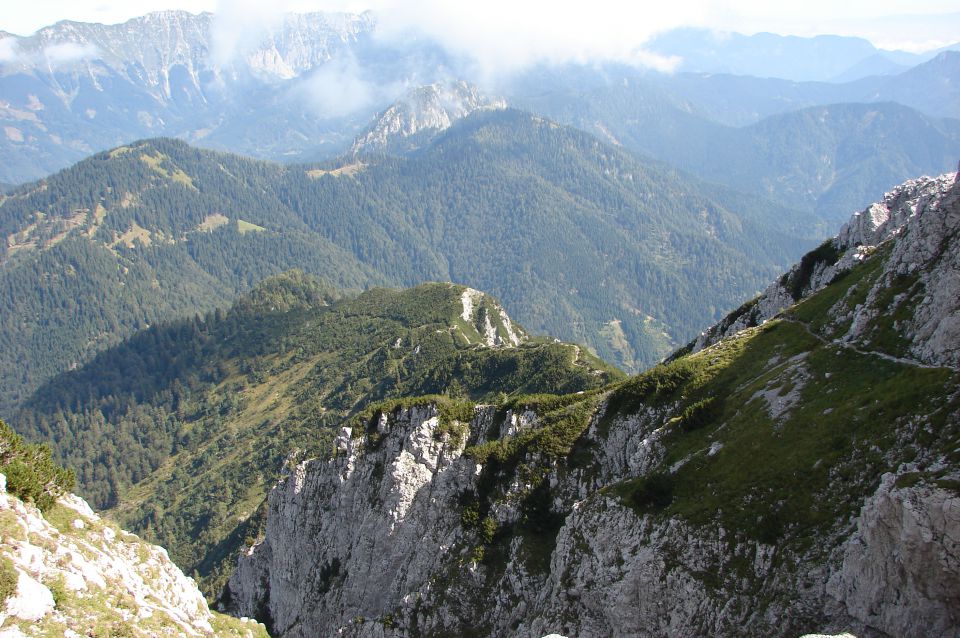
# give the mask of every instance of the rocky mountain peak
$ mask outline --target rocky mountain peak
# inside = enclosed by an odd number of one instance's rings
[[[464,288],[460,296],[462,308],[459,318],[477,331],[480,337],[480,342],[489,347],[516,347],[529,338],[519,325],[514,324],[500,303],[485,293],[471,288]]]
[[[449,128],[454,122],[482,109],[502,109],[507,107],[505,100],[484,95],[478,87],[462,80],[430,84],[412,88],[400,99],[378,116],[366,132],[357,137],[352,147],[352,153],[413,150],[422,143],[424,134],[434,134]]]
[[[960,267],[960,246],[956,235],[960,223],[960,173],[949,173],[934,177],[923,177],[908,181],[886,193],[883,199],[854,214],[837,235],[803,257],[802,261],[768,287],[759,297],[749,302],[701,335],[691,346],[696,352],[745,328],[759,325],[845,276],[856,266],[865,262],[875,262],[876,273],[859,293],[861,301],[850,293],[829,309],[831,339],[863,345],[878,341],[895,341],[897,354],[927,365],[960,366],[960,282],[955,274]],[[890,326],[885,318],[898,310],[902,316]]]
[[[70,71],[95,78],[113,73],[135,84],[146,82],[148,87],[165,89],[164,95],[169,98],[169,76],[175,66],[185,67],[199,91],[223,72],[224,65],[277,79],[292,78],[329,60],[338,46],[356,39],[360,33],[371,30],[375,24],[372,14],[326,13],[285,14],[276,24],[264,24],[257,44],[241,46],[229,37],[235,29],[227,17],[222,22],[212,13],[193,14],[185,11],[167,10],[150,13],[119,24],[110,25],[64,21],[45,27],[28,37],[11,36],[16,39],[1,67],[4,74],[18,71],[36,74]],[[201,82],[201,72],[214,74]],[[97,65],[78,64],[96,60]]]

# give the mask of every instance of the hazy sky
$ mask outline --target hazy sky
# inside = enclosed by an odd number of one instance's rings
[[[486,0],[482,3],[444,0],[339,0],[310,2],[301,0],[122,0],[4,0],[0,5],[0,29],[23,35],[62,19],[115,23],[155,10],[177,8],[193,12],[212,11],[238,25],[247,22],[261,24],[280,11],[346,10],[356,12],[371,8],[381,17],[380,25],[390,25],[393,30],[416,28],[452,48],[485,60],[494,67],[515,60],[547,59],[642,58],[641,45],[652,34],[675,26],[698,26],[745,33],[768,31],[781,34],[808,35],[827,33],[865,37],[881,48],[900,48],[916,51],[935,49],[960,40],[960,14],[956,0],[814,0],[774,2],[767,0],[675,0],[649,8],[628,0]]]

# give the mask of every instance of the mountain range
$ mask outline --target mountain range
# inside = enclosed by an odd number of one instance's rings
[[[805,38],[681,29],[655,35],[638,56],[653,56],[670,73],[609,61],[528,64],[498,73],[414,30],[401,33],[374,13],[277,14],[268,21],[170,10],[111,26],[62,21],[25,38],[0,31],[0,420],[0,635],[366,637],[527,635],[537,637],[846,635],[954,638],[960,631],[960,279],[960,176],[951,172],[960,154],[960,55],[955,46],[920,54],[880,50],[864,40],[833,36]]]
[[[960,180],[952,174],[908,182],[853,218],[842,230],[718,326],[661,366],[601,390],[562,396],[521,397],[505,405],[479,405],[463,415],[464,437],[442,435],[443,408],[429,398],[382,410],[343,429],[326,454],[299,462],[270,494],[265,533],[242,556],[221,602],[234,613],[257,616],[278,636],[536,635],[597,636],[707,635],[748,636],[853,633],[857,635],[952,636],[960,624],[954,602],[960,582],[956,550],[960,377],[960,291],[955,273],[960,255]]]
[[[4,290],[2,402],[8,411],[51,375],[88,360],[96,352],[157,321],[210,311],[265,277],[295,267],[320,275],[336,288],[357,289],[377,284],[412,285],[431,280],[460,281],[495,293],[532,330],[583,343],[628,370],[650,364],[709,325],[816,241],[822,232],[820,220],[695,180],[654,162],[638,160],[585,134],[518,111],[482,111],[447,130],[410,157],[351,159],[345,165],[283,166],[195,149],[173,140],[144,141],[97,155],[47,179],[14,190],[0,202],[0,290]]]
[[[748,35],[694,28],[679,28],[654,36],[646,46],[650,51],[666,56],[673,56],[680,60],[679,71],[786,79],[795,82],[843,82],[871,76],[893,75],[928,61],[946,50],[960,50],[960,43],[922,54],[878,49],[866,39],[833,35],[821,35],[813,37],[786,36],[765,32]]]
[[[357,148],[390,112],[420,104],[413,95],[467,81],[484,87],[468,89],[474,97],[451,111],[456,117],[470,112],[477,104],[505,103],[593,131],[606,132],[629,148],[693,171],[705,163],[671,155],[678,135],[710,147],[724,147],[733,135],[748,149],[750,132],[737,136],[726,127],[753,124],[766,117],[810,107],[849,103],[896,102],[916,110],[886,137],[897,140],[912,134],[911,120],[960,117],[957,87],[959,51],[942,51],[935,57],[877,51],[864,41],[851,38],[785,38],[768,34],[748,36],[682,30],[664,34],[649,44],[655,50],[682,58],[690,72],[663,74],[613,63],[559,67],[541,64],[511,76],[479,79],[471,66],[427,39],[388,37],[380,33],[374,14],[292,14],[251,34],[207,13],[159,12],[112,26],[61,21],[28,37],[0,35],[0,118],[5,133],[0,139],[0,182],[19,183],[44,176],[90,154],[149,137],[172,136],[215,149],[283,162],[328,159]],[[953,167],[937,153],[919,163],[916,158],[863,168],[870,158],[862,153],[846,156],[827,145],[814,172],[822,174],[857,164],[865,182],[880,183],[886,190],[913,174],[938,173]],[[840,83],[823,82],[824,72],[766,74],[746,61],[780,69],[813,65],[856,66],[880,54],[896,61],[898,74],[855,77]],[[863,183],[853,198],[828,199],[819,212],[829,214],[833,203],[851,206],[837,213],[839,221],[880,194]],[[830,124],[822,131],[811,120],[799,128],[786,126],[783,133],[789,143],[831,137]],[[926,124],[947,136],[938,144],[957,156],[956,122]],[[732,175],[723,174],[724,162],[714,162],[721,174],[710,179],[740,187],[735,166]],[[910,150],[899,141],[884,151],[909,158]],[[790,158],[786,148],[780,148],[768,167]],[[811,200],[822,194],[817,190],[789,203]],[[717,59],[720,69],[703,64],[706,59]],[[403,150],[403,135],[392,137]]]
[[[802,84],[745,77],[682,75],[661,79],[623,67],[609,70],[600,76],[588,69],[567,69],[524,75],[505,91],[512,104],[589,132],[633,152],[658,159],[709,181],[768,198],[791,207],[813,211],[837,224],[909,176],[940,173],[954,168],[960,153],[960,121],[950,104],[958,105],[957,96],[933,98],[944,118],[928,115],[906,105],[900,98],[910,95],[927,96],[927,87],[956,85],[947,80],[960,70],[960,53],[949,52],[920,67],[876,85],[851,87],[819,83]]]
[[[530,336],[487,294],[457,285],[431,284],[405,291],[376,290],[345,296],[297,271],[264,282],[227,311],[152,327],[45,384],[13,418],[19,431],[45,442],[78,473],[80,489],[127,526],[169,547],[175,560],[201,578],[209,596],[222,589],[221,608],[261,620],[274,636],[475,634],[658,635],[672,631],[733,635],[852,630],[897,635],[950,636],[960,623],[951,606],[960,574],[947,557],[956,508],[960,329],[957,281],[960,180],[952,174],[907,182],[864,211],[751,300],[661,364],[629,380],[574,345]]]

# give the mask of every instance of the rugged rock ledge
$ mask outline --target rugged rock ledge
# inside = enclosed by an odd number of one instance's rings
[[[874,637],[955,637],[960,631],[960,512],[958,339],[960,190],[953,175],[907,183],[771,287],[763,297],[710,333],[690,353],[605,391],[558,397],[533,396],[455,416],[430,402],[391,407],[342,431],[332,457],[299,463],[270,494],[266,536],[244,554],[222,600],[229,610],[265,621],[276,636],[579,636],[797,636],[819,632]]]
[[[857,636],[952,636],[960,626],[956,602],[960,589],[960,498],[948,489],[926,486],[897,488],[894,474],[885,476],[879,489],[864,505],[853,526],[823,535],[835,547],[824,565],[797,555],[786,561],[775,545],[745,541],[732,532],[689,525],[681,520],[638,515],[612,494],[594,490],[575,473],[553,472],[547,480],[567,496],[555,509],[567,512],[545,566],[535,566],[529,539],[518,533],[508,541],[508,554],[500,565],[475,560],[476,534],[464,524],[458,498],[479,487],[480,467],[462,454],[464,448],[438,433],[439,415],[431,405],[380,416],[374,436],[340,435],[336,458],[301,462],[271,495],[266,538],[247,552],[229,585],[229,606],[234,612],[267,620],[277,636],[387,636],[434,635],[464,631],[464,619],[482,635],[540,636],[555,632],[573,636],[762,635],[793,629],[855,630]],[[600,463],[612,473],[633,477],[657,455],[656,413],[616,422]],[[503,422],[493,424],[494,408],[482,407],[471,424],[471,431],[538,426],[530,415],[507,414]],[[493,516],[501,528],[520,520],[519,508],[506,497]],[[525,487],[519,475],[509,491],[519,499]],[[623,447],[633,447],[632,463],[620,455]]]
[[[82,499],[72,495],[63,498],[45,516],[32,506],[7,493],[5,477],[0,473],[0,584],[10,590],[0,613],[0,637],[9,638],[42,635],[57,635],[76,638],[95,635],[150,636],[235,636],[239,638],[265,638],[266,634],[262,626],[253,621],[230,618],[212,612],[193,580],[185,576],[169,559],[165,549],[148,544],[102,520]]]
[[[807,255],[784,276],[770,285],[760,296],[702,334],[692,343],[693,353],[724,338],[773,318],[795,303],[826,287],[885,244],[892,244],[891,253],[885,256],[881,275],[860,306],[854,309],[848,330],[838,338],[851,343],[863,341],[865,327],[880,313],[888,309],[876,307],[877,298],[899,279],[917,278],[916,287],[923,292],[902,331],[911,344],[908,350],[909,355],[926,364],[960,367],[960,258],[957,233],[960,226],[960,183],[956,172],[934,178],[924,177],[906,182],[885,195],[884,199],[855,214],[838,235]]]

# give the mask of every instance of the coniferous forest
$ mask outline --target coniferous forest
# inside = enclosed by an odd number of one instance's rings
[[[818,219],[694,180],[658,163],[639,160],[590,136],[519,112],[478,113],[409,158],[370,158],[350,171],[334,171],[335,166],[288,167],[194,149],[179,141],[151,140],[99,154],[40,182],[18,188],[0,204],[0,233],[9,239],[1,248],[0,298],[3,302],[1,408],[7,412],[54,372],[81,364],[101,349],[160,320],[208,312],[264,278],[295,266],[319,275],[336,288],[355,289],[384,284],[406,286],[429,280],[459,281],[495,294],[518,320],[535,331],[585,343],[599,355],[630,371],[651,364],[754,292],[824,231]]]

